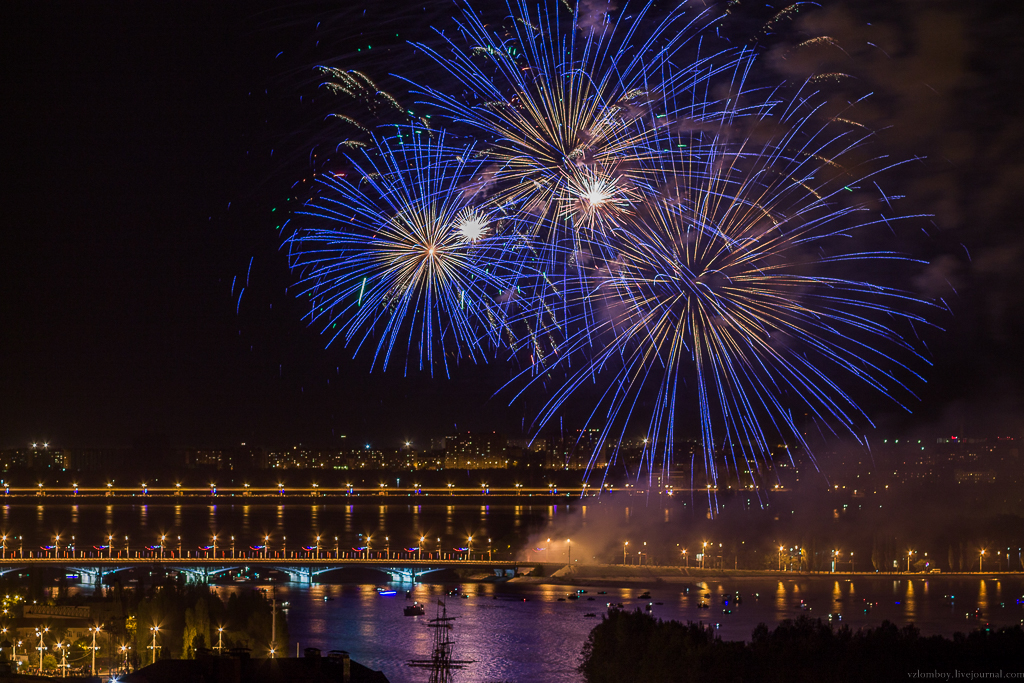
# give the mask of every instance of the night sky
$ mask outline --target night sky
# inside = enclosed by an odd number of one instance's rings
[[[403,40],[425,38],[429,26],[443,27],[455,5],[407,6],[366,3],[367,13],[346,3],[79,3],[7,2],[2,6],[4,210],[0,265],[0,448],[46,439],[67,447],[128,445],[143,436],[162,435],[176,445],[220,446],[238,443],[339,445],[341,434],[387,446],[462,429],[498,429],[515,435],[527,410],[492,395],[513,371],[503,362],[459,368],[450,380],[396,370],[369,375],[367,363],[340,346],[326,349],[295,298],[275,228],[289,209],[293,184],[309,174],[308,152],[331,135],[313,66],[327,62],[365,70],[379,80],[408,66]],[[935,214],[920,256],[930,262],[908,286],[948,301],[954,313],[934,318],[946,332],[925,334],[934,363],[913,417],[881,404],[871,412],[885,430],[930,429],[1021,435],[1022,327],[1024,232],[1019,205],[1024,196],[1023,20],[1015,2],[906,2],[829,3],[803,14],[781,35],[770,38],[766,64],[779,76],[799,76],[807,69],[848,72],[851,93],[875,92],[873,114],[885,148],[897,158],[922,157],[898,181],[919,212]],[[817,35],[831,35],[844,50],[791,59],[785,45]]]

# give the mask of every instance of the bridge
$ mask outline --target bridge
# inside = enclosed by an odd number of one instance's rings
[[[422,559],[389,557],[355,558],[270,558],[256,557],[228,558],[162,558],[140,557],[130,559],[93,557],[32,557],[0,559],[0,575],[24,569],[43,567],[75,571],[87,583],[94,583],[109,575],[129,569],[145,567],[151,569],[180,571],[196,583],[206,583],[223,573],[250,568],[260,568],[278,571],[287,575],[290,581],[302,584],[312,584],[315,577],[330,571],[357,567],[376,569],[389,575],[394,581],[417,582],[423,574],[444,569],[459,569],[492,574],[498,577],[512,577],[519,573],[539,568],[546,576],[566,566],[564,562],[525,562],[506,560],[462,559]]]

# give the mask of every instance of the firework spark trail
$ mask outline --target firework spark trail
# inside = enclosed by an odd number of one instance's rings
[[[904,220],[878,185],[878,177],[898,164],[868,153],[872,135],[847,109],[835,114],[809,80],[800,87],[748,88],[757,54],[745,48],[709,51],[699,42],[714,16],[677,9],[656,20],[652,2],[635,11],[560,18],[558,4],[532,10],[515,0],[503,29],[496,30],[469,9],[460,16],[459,43],[441,34],[442,50],[416,44],[448,75],[447,86],[416,85],[423,103],[472,145],[453,150],[442,131],[428,130],[410,118],[385,139],[365,126],[352,125],[371,137],[361,156],[349,157],[355,176],[321,178],[323,191],[299,213],[312,220],[287,241],[293,264],[312,303],[311,319],[349,346],[374,345],[373,363],[385,368],[396,352],[418,360],[421,369],[463,358],[479,363],[495,351],[510,356],[524,368],[508,385],[514,400],[544,392],[533,428],[539,432],[588,392],[598,391],[585,426],[600,429],[587,477],[608,444],[615,459],[630,435],[644,434],[641,462],[649,482],[672,471],[684,419],[696,418],[702,446],[689,457],[701,460],[712,510],[721,459],[757,493],[775,442],[810,449],[793,410],[805,411],[820,430],[854,435],[869,419],[860,397],[881,394],[901,406],[914,398],[911,384],[924,380],[913,368],[928,363],[899,330],[927,324],[921,298],[877,278],[877,263],[894,272],[914,261],[900,253],[866,246]],[[360,72],[330,71],[331,89],[391,115],[404,108]]]
[[[803,105],[784,109],[779,121],[764,120],[768,132],[757,145],[725,137],[666,170],[662,196],[638,207],[606,240],[616,256],[593,266],[592,276],[578,280],[592,286],[565,293],[577,317],[566,322],[567,342],[547,363],[523,370],[518,398],[541,379],[561,370],[563,382],[547,399],[535,422],[538,429],[550,421],[588,384],[597,384],[600,394],[584,428],[601,428],[591,467],[606,443],[620,443],[629,430],[646,434],[642,456],[649,481],[659,469],[666,476],[672,468],[683,381],[691,377],[697,390],[692,413],[698,414],[709,498],[718,481],[715,451],[724,450],[736,471],[759,470],[768,462],[774,436],[808,449],[791,409],[801,405],[825,428],[858,436],[857,424],[870,421],[854,395],[868,389],[900,404],[913,395],[906,381],[923,379],[897,356],[927,363],[896,331],[897,324],[929,324],[912,310],[926,304],[911,293],[836,271],[838,264],[903,263],[913,260],[898,253],[850,248],[851,238],[894,221],[871,214],[867,204],[841,202],[853,179],[865,184],[875,172],[855,173],[865,163],[852,155],[866,140],[835,129],[835,119],[819,123],[809,96],[799,93]],[[753,471],[741,484],[758,485]],[[605,312],[595,321],[592,310]]]
[[[463,12],[459,33],[471,49],[445,37],[445,54],[425,45],[417,46],[456,79],[465,93],[459,98],[429,85],[416,85],[426,103],[439,109],[455,124],[466,128],[484,142],[478,152],[487,162],[494,203],[513,206],[533,219],[537,231],[589,227],[601,214],[599,204],[614,209],[655,191],[649,184],[652,162],[661,163],[661,131],[682,118],[697,123],[728,117],[731,105],[708,98],[708,89],[717,76],[743,74],[752,54],[744,50],[730,50],[686,60],[683,69],[672,63],[714,17],[709,11],[675,10],[660,21],[648,20],[653,4],[643,4],[629,20],[592,22],[575,11],[568,23],[550,8],[538,7],[534,16],[524,1],[508,5],[513,24],[504,36],[487,27],[474,11]],[[557,220],[568,211],[578,220]]]
[[[290,262],[312,306],[310,316],[333,341],[340,338],[357,352],[376,338],[372,364],[386,368],[396,350],[418,351],[420,370],[440,363],[447,375],[450,361],[464,357],[474,362],[486,360],[485,348],[495,344],[505,315],[495,297],[513,287],[510,254],[516,253],[515,237],[494,235],[489,213],[466,186],[478,166],[470,161],[471,148],[447,149],[444,137],[408,145],[390,138],[377,141],[376,154],[350,158],[356,178],[321,176],[321,192],[297,213],[316,220],[298,230],[288,239]],[[416,130],[409,131],[413,138],[427,137]]]

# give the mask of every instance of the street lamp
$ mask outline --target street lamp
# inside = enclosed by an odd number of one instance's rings
[[[55,534],[54,557],[56,558],[59,554],[59,546],[60,536],[58,533],[56,536]]]
[[[567,556],[568,562],[571,568],[571,539],[567,539],[566,541],[567,545]]]
[[[267,557],[268,548],[269,542],[269,535],[265,535],[264,540],[264,548],[263,546],[264,554],[264,559],[268,558]]]
[[[419,539],[419,541],[418,560],[422,560],[422,555],[423,545],[426,537],[422,536]]]
[[[317,534],[316,539],[316,559],[320,559],[320,548],[321,536]]]
[[[234,535],[230,535],[231,547],[231,556],[233,560],[236,557],[235,546],[235,539]]]
[[[708,545],[708,541],[704,541],[702,545],[701,564],[701,570],[705,569],[706,563],[706,549]]]
[[[94,677],[96,674],[96,669],[95,658],[97,646],[96,645],[96,635],[101,630],[101,626],[89,627],[92,634],[91,659],[91,673]]]
[[[983,558],[986,553],[986,549],[981,549],[979,555],[979,572],[983,572]]]
[[[218,634],[218,643],[215,649],[219,650],[218,651],[218,655],[222,653],[223,649],[222,637],[223,637],[224,628],[225,627],[221,626],[217,628]]]
[[[627,547],[630,543],[626,540],[623,545],[623,562],[624,566],[626,564],[627,552]]]
[[[155,664],[156,655],[158,647],[156,641],[158,632],[160,627],[154,626],[150,628],[152,635],[152,644],[150,648],[153,652],[152,659],[152,663]]]
[[[784,546],[780,545],[779,548],[779,571],[783,570],[782,569],[782,555],[784,550]]]
[[[471,560],[472,552],[472,546],[473,536],[469,535],[467,538],[467,558],[466,556],[467,561]]]
[[[914,551],[912,550],[908,550],[907,568],[907,572],[910,573],[911,569],[911,559]]]
[[[212,534],[212,556],[215,560],[217,556],[217,551],[216,547],[217,541],[217,534]]]
[[[167,536],[162,534],[160,537],[160,558],[163,559],[164,555],[164,549],[166,537]]]

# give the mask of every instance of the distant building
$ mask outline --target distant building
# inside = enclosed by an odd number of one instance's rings
[[[503,436],[495,432],[468,432],[446,437],[446,445],[445,468],[452,469],[499,469],[506,468],[510,465],[506,447],[506,442]]]

